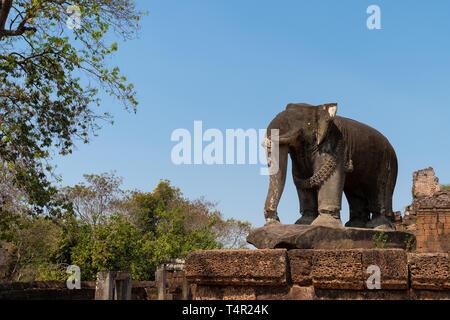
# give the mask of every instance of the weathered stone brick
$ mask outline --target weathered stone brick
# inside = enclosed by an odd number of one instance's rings
[[[362,250],[358,249],[338,249],[334,250],[316,250],[313,261],[312,276],[313,287],[325,289],[343,289],[360,290],[364,289],[364,277],[362,263]]]
[[[380,268],[381,284],[381,290],[404,290],[408,289],[408,273],[407,256],[405,251],[400,249],[375,249],[371,250],[362,250],[362,263],[365,272],[370,265],[375,265]],[[370,275],[366,273],[366,280]],[[367,281],[365,281],[365,286],[367,289]]]
[[[315,294],[315,292],[314,287],[310,286],[305,287],[303,286],[293,285],[290,290],[289,294],[287,295],[286,299],[293,300],[316,300],[317,298]]]
[[[432,195],[440,190],[440,186],[438,178],[435,175],[434,169],[430,167],[426,169],[417,171],[413,173],[413,191],[414,197],[428,197]]]
[[[290,270],[290,274],[292,283],[297,284],[303,286],[308,286],[312,284],[311,272],[313,263],[314,253],[317,250],[307,249],[303,250],[297,249],[299,250],[289,250],[288,255]]]
[[[189,282],[197,284],[225,285],[229,284],[250,285],[282,285],[286,284],[287,278],[287,256],[286,249],[267,250],[215,250],[199,251],[192,253],[186,258],[185,267],[186,276]]]
[[[225,286],[222,291],[222,299],[225,300],[256,300],[256,297],[255,288],[250,286]]]
[[[411,283],[411,287],[414,289],[437,290],[450,290],[450,259],[448,253],[425,253],[421,254],[415,253],[410,253],[408,256],[408,261]]]

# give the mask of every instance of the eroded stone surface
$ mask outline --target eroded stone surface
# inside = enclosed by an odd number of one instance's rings
[[[363,271],[366,271],[365,277],[367,278],[371,275],[367,273],[367,267],[374,265],[380,268],[380,282],[382,290],[404,290],[408,289],[408,275],[407,256],[405,251],[400,249],[376,249],[372,250],[362,250],[362,263]],[[367,281],[365,281],[365,286],[367,289]]]
[[[218,250],[198,251],[191,254],[186,258],[186,277],[191,283],[200,284],[206,284],[210,283],[217,284],[233,284],[237,283],[241,284],[268,285],[282,285],[286,283],[286,266],[287,254],[285,249],[278,249],[276,250]]]
[[[332,228],[323,226],[297,225],[272,224],[252,230],[247,237],[247,241],[259,249],[284,248],[291,249],[345,249],[366,248],[370,249],[379,246],[383,246],[383,248],[396,248],[405,249],[409,238],[414,237],[412,233],[397,231],[386,231],[358,228]],[[381,240],[374,240],[374,238]]]
[[[289,249],[288,253],[290,272],[291,279],[293,284],[297,284],[303,286],[307,286],[312,284],[311,272],[313,267],[313,262],[315,250],[307,249],[302,250],[298,249],[290,250]]]
[[[316,288],[325,289],[337,289],[360,290],[364,289],[364,278],[362,262],[362,250],[355,249],[353,250],[316,250],[313,260],[313,268],[311,274],[313,286]]]
[[[415,206],[417,210],[424,209],[450,209],[450,193],[449,189],[444,191],[440,191],[435,193],[431,196],[423,198],[417,199],[414,203]]]
[[[450,265],[448,254],[408,254],[402,249],[298,249],[288,250],[269,250],[219,250],[198,252],[190,255],[186,261],[186,270],[196,299],[235,299],[244,300],[283,299],[310,300],[347,299],[408,300],[431,299],[450,299],[449,269]],[[367,273],[367,267],[372,265],[379,266],[381,285],[379,289],[370,288],[367,284],[370,274]]]
[[[450,290],[450,259],[448,253],[425,253],[421,254],[415,253],[410,253],[408,256],[408,262],[411,281],[411,286],[413,289],[434,290]]]
[[[433,168],[429,167],[429,168],[417,171],[413,173],[413,194],[414,198],[428,197],[433,196],[436,192],[440,191],[440,187],[439,180],[436,176]]]

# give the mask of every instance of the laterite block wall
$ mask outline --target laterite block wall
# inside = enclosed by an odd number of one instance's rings
[[[417,251],[422,253],[429,252],[437,252],[450,253],[450,191],[442,191],[436,193],[431,197],[429,197],[419,200],[415,204],[417,215]]]
[[[0,283],[0,300],[94,300],[95,294],[95,282],[81,282],[81,289],[69,290],[65,282],[55,281],[39,281],[37,282],[26,282],[4,283]],[[156,287],[154,281],[133,281],[132,292],[132,300],[143,300],[156,299]]]
[[[450,260],[447,253],[424,254],[410,253],[400,249],[347,249],[325,250],[298,250],[272,249],[270,250],[216,250],[195,252],[187,257],[185,266],[186,276],[191,285],[194,299],[199,300],[253,300],[276,299],[309,300],[340,299],[382,299],[386,300],[399,299],[409,300],[430,299],[450,299]],[[380,289],[370,289],[368,281],[371,274],[367,273],[367,267],[376,265],[380,272]]]

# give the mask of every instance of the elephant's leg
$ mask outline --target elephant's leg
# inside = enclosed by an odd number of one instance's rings
[[[318,215],[318,207],[317,190],[313,189],[301,189],[297,188],[298,198],[299,196],[300,208],[301,218],[296,221],[296,224],[305,224],[309,225],[315,220]]]
[[[336,169],[326,182],[325,181],[318,191],[318,206],[319,216],[313,221],[312,225],[321,225],[335,227],[342,227],[342,223],[340,217],[343,190],[345,181],[345,173],[343,161],[338,161]]]
[[[372,213],[372,218],[366,225],[367,228],[372,228],[384,230],[395,230],[395,222],[392,207],[392,198],[395,186],[397,174],[397,167],[396,160],[393,159],[394,162],[384,168],[379,174],[380,177],[372,192],[372,196],[369,200],[369,208]]]
[[[277,211],[277,208],[283,192],[286,180],[287,162],[289,149],[287,145],[279,145],[279,154],[273,156],[271,153],[276,151],[269,148],[267,149],[268,156],[268,161],[269,169],[271,172],[270,179],[269,188],[266,199],[264,210],[264,214],[267,224],[280,222]]]
[[[379,192],[377,195],[376,200],[371,201],[370,208],[371,213],[372,211],[372,218],[367,222],[366,227],[371,228],[383,230],[395,230],[395,225],[393,221],[392,214],[393,216],[392,209],[392,196],[388,195],[384,192]]]
[[[363,195],[359,195],[351,191],[345,190],[345,194],[347,199],[349,203],[350,213],[350,220],[344,225],[347,227],[365,228],[367,223],[370,219],[370,211],[368,205],[368,201]]]
[[[383,211],[379,212],[372,212],[372,218],[367,222],[366,227],[367,228],[375,229],[380,230],[396,230],[395,224],[388,218],[387,218],[383,212]]]

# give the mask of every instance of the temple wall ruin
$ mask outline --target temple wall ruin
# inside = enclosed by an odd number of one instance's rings
[[[397,230],[407,231],[416,236],[416,251],[400,249],[292,249],[198,251],[188,256],[185,263],[186,276],[192,287],[193,298],[199,300],[216,299],[220,300],[237,299],[253,300],[276,299],[311,300],[344,299],[418,300],[427,299],[450,299],[450,191],[440,191],[439,182],[432,168],[417,171],[413,175],[413,204],[407,207],[404,217],[397,215]],[[375,288],[371,285],[375,274],[370,272],[379,272],[379,287]],[[412,244],[405,247],[415,248]]]
[[[96,296],[96,281],[81,281],[81,289],[68,289],[67,284],[62,281],[46,281],[24,282],[0,282],[0,300],[95,300]],[[182,292],[185,278],[184,271],[178,270],[170,270],[166,272],[166,295],[165,300],[183,300]],[[158,300],[158,285],[156,281],[144,281],[132,280],[131,300]]]
[[[57,281],[38,281],[34,282],[26,282],[4,283],[0,283],[0,300],[95,300],[96,282],[94,281],[81,282],[81,289],[68,289],[65,282]],[[152,300],[156,299],[156,287],[154,281],[133,281],[131,299],[134,300]]]
[[[415,204],[417,217],[417,252],[423,253],[430,252],[435,252],[450,253],[450,191],[442,191],[436,193],[432,196],[418,200]]]
[[[435,176],[432,167],[413,174],[413,204],[407,208],[407,214],[397,220],[397,230],[406,230],[416,235],[416,252],[400,249],[306,249],[220,250],[198,251],[189,255],[186,259],[183,270],[172,270],[165,275],[166,299],[182,299],[182,289],[186,278],[191,289],[191,298],[197,300],[227,300],[231,299],[244,300],[287,299],[297,300],[362,299],[400,300],[445,299],[450,300],[450,191],[439,191],[439,181]],[[93,300],[95,295],[95,282],[82,282],[82,290],[69,290],[64,282],[33,282],[31,283],[0,283],[0,299],[83,300]],[[158,285],[153,281],[132,281],[132,300],[156,299],[158,295]],[[0,249],[0,279],[6,252]]]
[[[332,250],[320,249],[303,250],[269,249],[265,250],[222,250],[200,251],[190,254],[186,260],[186,276],[192,287],[193,300],[252,300],[279,299],[286,300],[371,299],[394,300],[450,299],[450,262],[449,255],[445,253],[426,254],[409,253],[401,249],[336,249]],[[379,288],[373,288],[374,269],[379,271]]]
[[[413,173],[413,197],[416,198],[429,197],[434,195],[435,193],[440,191],[440,187],[439,180],[436,176],[433,168],[429,167],[429,168],[417,171]]]
[[[413,195],[413,200],[411,205],[407,206],[403,216],[396,215],[396,226],[397,230],[410,232],[416,235],[417,242],[416,247],[418,252],[423,253],[432,252],[439,252],[448,253],[450,249],[450,191],[440,191],[439,179],[435,175],[434,169],[430,167],[413,173],[413,185],[412,189]]]

